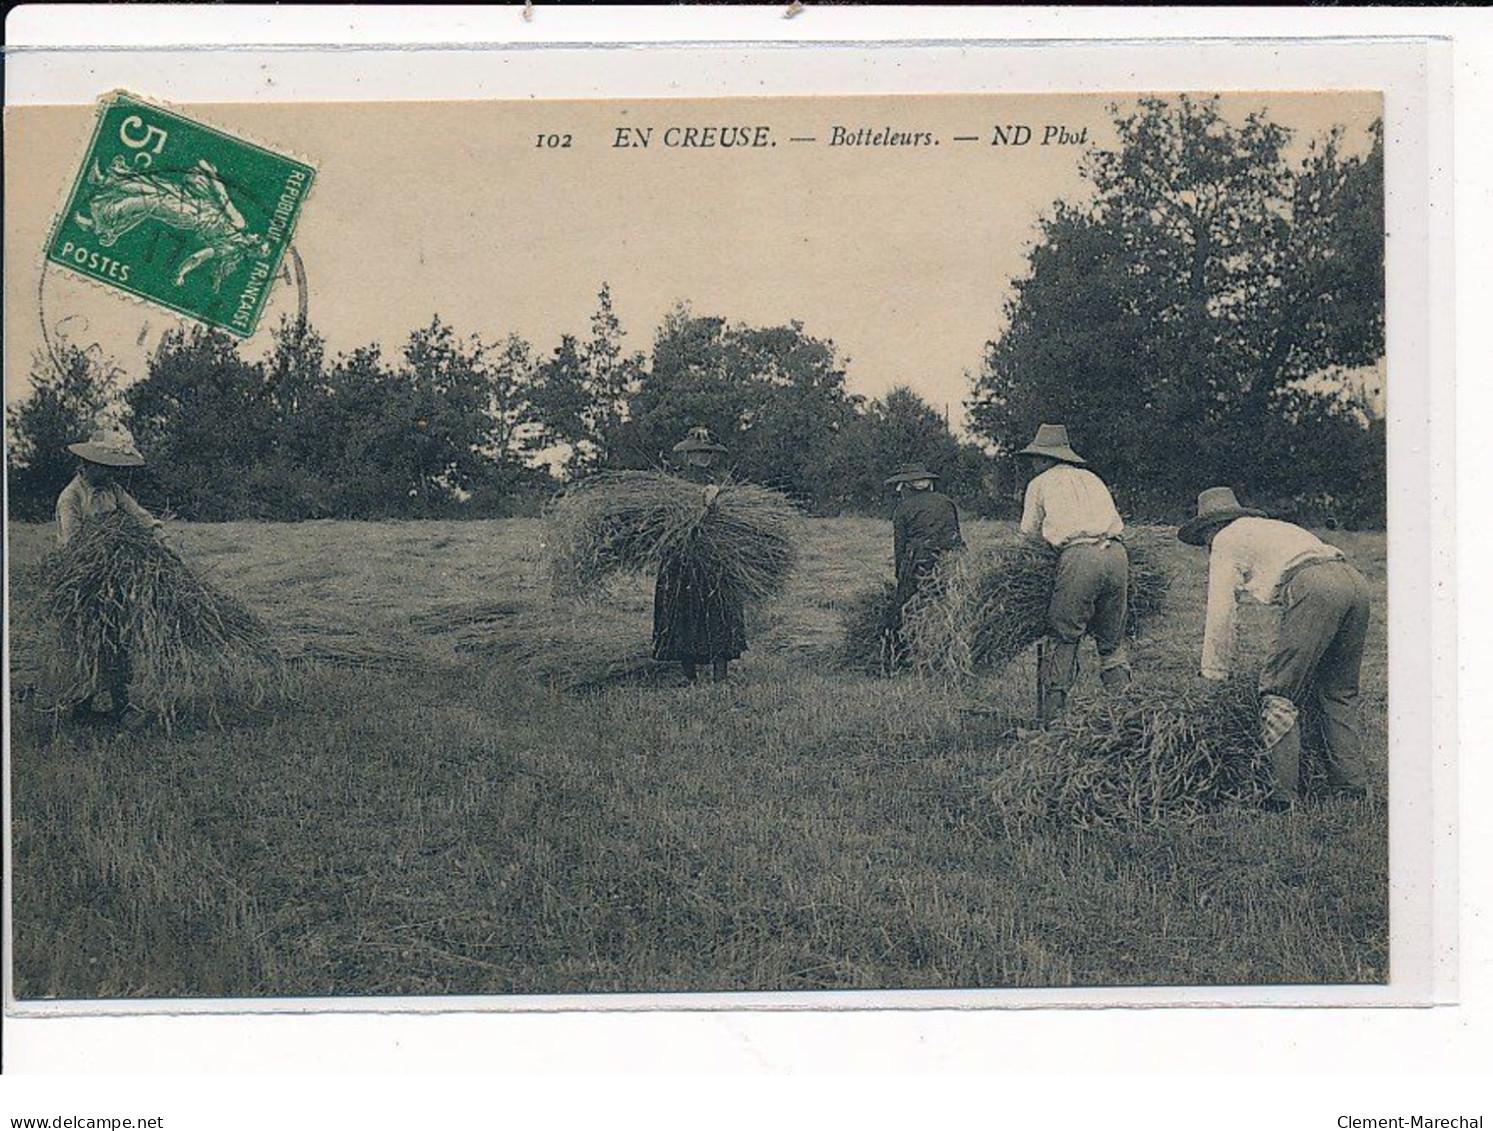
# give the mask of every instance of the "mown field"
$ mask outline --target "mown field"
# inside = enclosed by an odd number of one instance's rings
[[[647,661],[651,587],[628,583],[605,605],[550,605],[540,523],[510,522],[173,525],[172,543],[275,623],[295,663],[263,704],[219,697],[214,714],[182,717],[174,728],[116,732],[60,724],[36,678],[36,626],[12,621],[13,983],[20,999],[1325,983],[1374,983],[1388,977],[1387,822],[1383,801],[1341,802],[1281,815],[1237,808],[1151,829],[1005,832],[985,786],[1011,742],[1011,722],[1034,706],[1031,657],[973,686],[849,673],[834,664],[844,610],[855,593],[889,574],[890,524],[866,520],[810,521],[805,559],[790,593],[751,620],[752,647],[727,686],[678,687],[677,670]],[[1195,652],[1201,642],[1205,557],[1177,543],[1169,612],[1137,647],[1137,679],[1167,680],[1147,665]],[[1380,799],[1386,751],[1385,538],[1333,534],[1379,589],[1361,704]],[[51,528],[10,527],[13,615],[21,618]],[[1268,611],[1252,610],[1246,634],[1257,642],[1270,628]],[[993,525],[970,523],[972,543],[994,537]]]

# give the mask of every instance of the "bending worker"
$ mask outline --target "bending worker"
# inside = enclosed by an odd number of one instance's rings
[[[1276,640],[1260,674],[1262,744],[1270,761],[1274,791],[1269,808],[1288,809],[1298,798],[1301,751],[1300,708],[1310,705],[1318,708],[1327,752],[1328,790],[1354,798],[1366,797],[1366,779],[1356,714],[1360,672],[1370,614],[1370,590],[1366,580],[1341,552],[1297,525],[1267,518],[1263,511],[1241,506],[1230,487],[1213,487],[1199,495],[1196,515],[1179,529],[1178,536],[1185,543],[1210,548],[1207,616],[1201,656],[1201,675],[1221,682],[1229,677],[1236,630],[1236,603],[1243,592],[1282,610]]]
[[[1060,553],[1049,611],[1049,639],[1039,665],[1039,720],[1045,724],[1063,712],[1077,675],[1079,646],[1085,632],[1094,636],[1099,656],[1101,681],[1107,690],[1116,690],[1130,683],[1131,674],[1124,636],[1129,578],[1129,557],[1120,539],[1124,526],[1107,487],[1071,447],[1064,424],[1041,424],[1032,443],[1016,454],[1031,460],[1033,475],[1027,486],[1020,530],[1026,537],[1046,543]]]
[[[943,553],[964,547],[957,509],[951,499],[933,489],[938,476],[919,464],[903,466],[883,482],[895,489],[902,497],[893,515],[897,607],[904,607],[931,577]]]

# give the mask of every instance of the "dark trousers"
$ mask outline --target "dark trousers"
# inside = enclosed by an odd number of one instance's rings
[[[1086,633],[1094,637],[1100,658],[1101,673],[1128,672],[1129,663],[1124,634],[1127,610],[1128,556],[1122,543],[1111,541],[1103,544],[1086,543],[1069,546],[1060,553],[1049,613],[1049,629],[1052,638],[1046,650],[1044,665],[1039,677],[1043,687],[1043,700],[1059,711],[1077,676],[1079,644]]]
[[[1275,646],[1260,675],[1261,694],[1283,697],[1319,718],[1327,756],[1328,785],[1360,790],[1366,782],[1357,712],[1361,668],[1370,615],[1371,593],[1364,575],[1345,561],[1313,563],[1288,578],[1281,590],[1282,615]],[[1287,797],[1295,794],[1299,780],[1301,722],[1270,751],[1277,789]]]

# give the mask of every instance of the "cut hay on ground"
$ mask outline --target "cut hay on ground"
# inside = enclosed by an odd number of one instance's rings
[[[628,644],[632,634],[599,629],[597,619],[560,608],[527,610],[488,624],[481,631],[460,633],[453,638],[453,650],[460,655],[490,657],[511,663],[526,676],[549,690],[571,693],[602,691],[610,687],[674,683],[680,678],[676,666],[656,663],[649,652]]]
[[[983,551],[946,553],[930,581],[900,613],[902,662],[920,671],[964,678],[981,669],[999,669],[1048,634],[1048,616],[1058,557],[1056,551],[1021,540]],[[1126,536],[1130,573],[1126,633],[1133,638],[1160,612],[1172,580],[1156,548],[1157,535],[1137,533]],[[853,606],[841,655],[866,659],[851,666],[871,666],[887,654],[887,627],[899,624],[894,588],[888,585],[881,592],[863,595]]]
[[[676,555],[683,555],[720,579],[729,593],[743,603],[758,603],[780,592],[796,561],[796,510],[782,493],[746,483],[723,484],[713,506],[705,507],[702,486],[673,476],[652,472],[614,472],[595,475],[569,488],[548,514],[548,540],[555,593],[569,597],[594,595],[620,574],[656,570],[661,562]]]
[[[1268,771],[1258,739],[1258,699],[1254,680],[1240,679],[1213,688],[1198,683],[1163,688],[1135,685],[1119,696],[1101,696],[1078,704],[1047,729],[1023,739],[1001,752],[1002,767],[991,783],[990,797],[997,822],[1013,826],[1037,823],[1078,826],[1149,825],[1163,821],[1194,818],[1225,804],[1257,805],[1269,794]]]
[[[267,625],[239,601],[216,588],[159,538],[127,513],[117,512],[86,523],[77,536],[43,562],[43,607],[60,630],[59,645],[64,684],[57,689],[60,702],[78,699],[99,688],[100,656],[113,640],[127,648],[133,676],[131,700],[169,722],[190,702],[213,698],[232,686],[250,700],[262,697],[276,660]]]

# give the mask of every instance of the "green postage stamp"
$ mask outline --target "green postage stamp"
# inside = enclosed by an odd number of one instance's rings
[[[242,337],[253,334],[316,172],[311,166],[121,93],[102,99],[94,134],[64,211],[57,219],[47,249],[47,260],[89,278]]]

